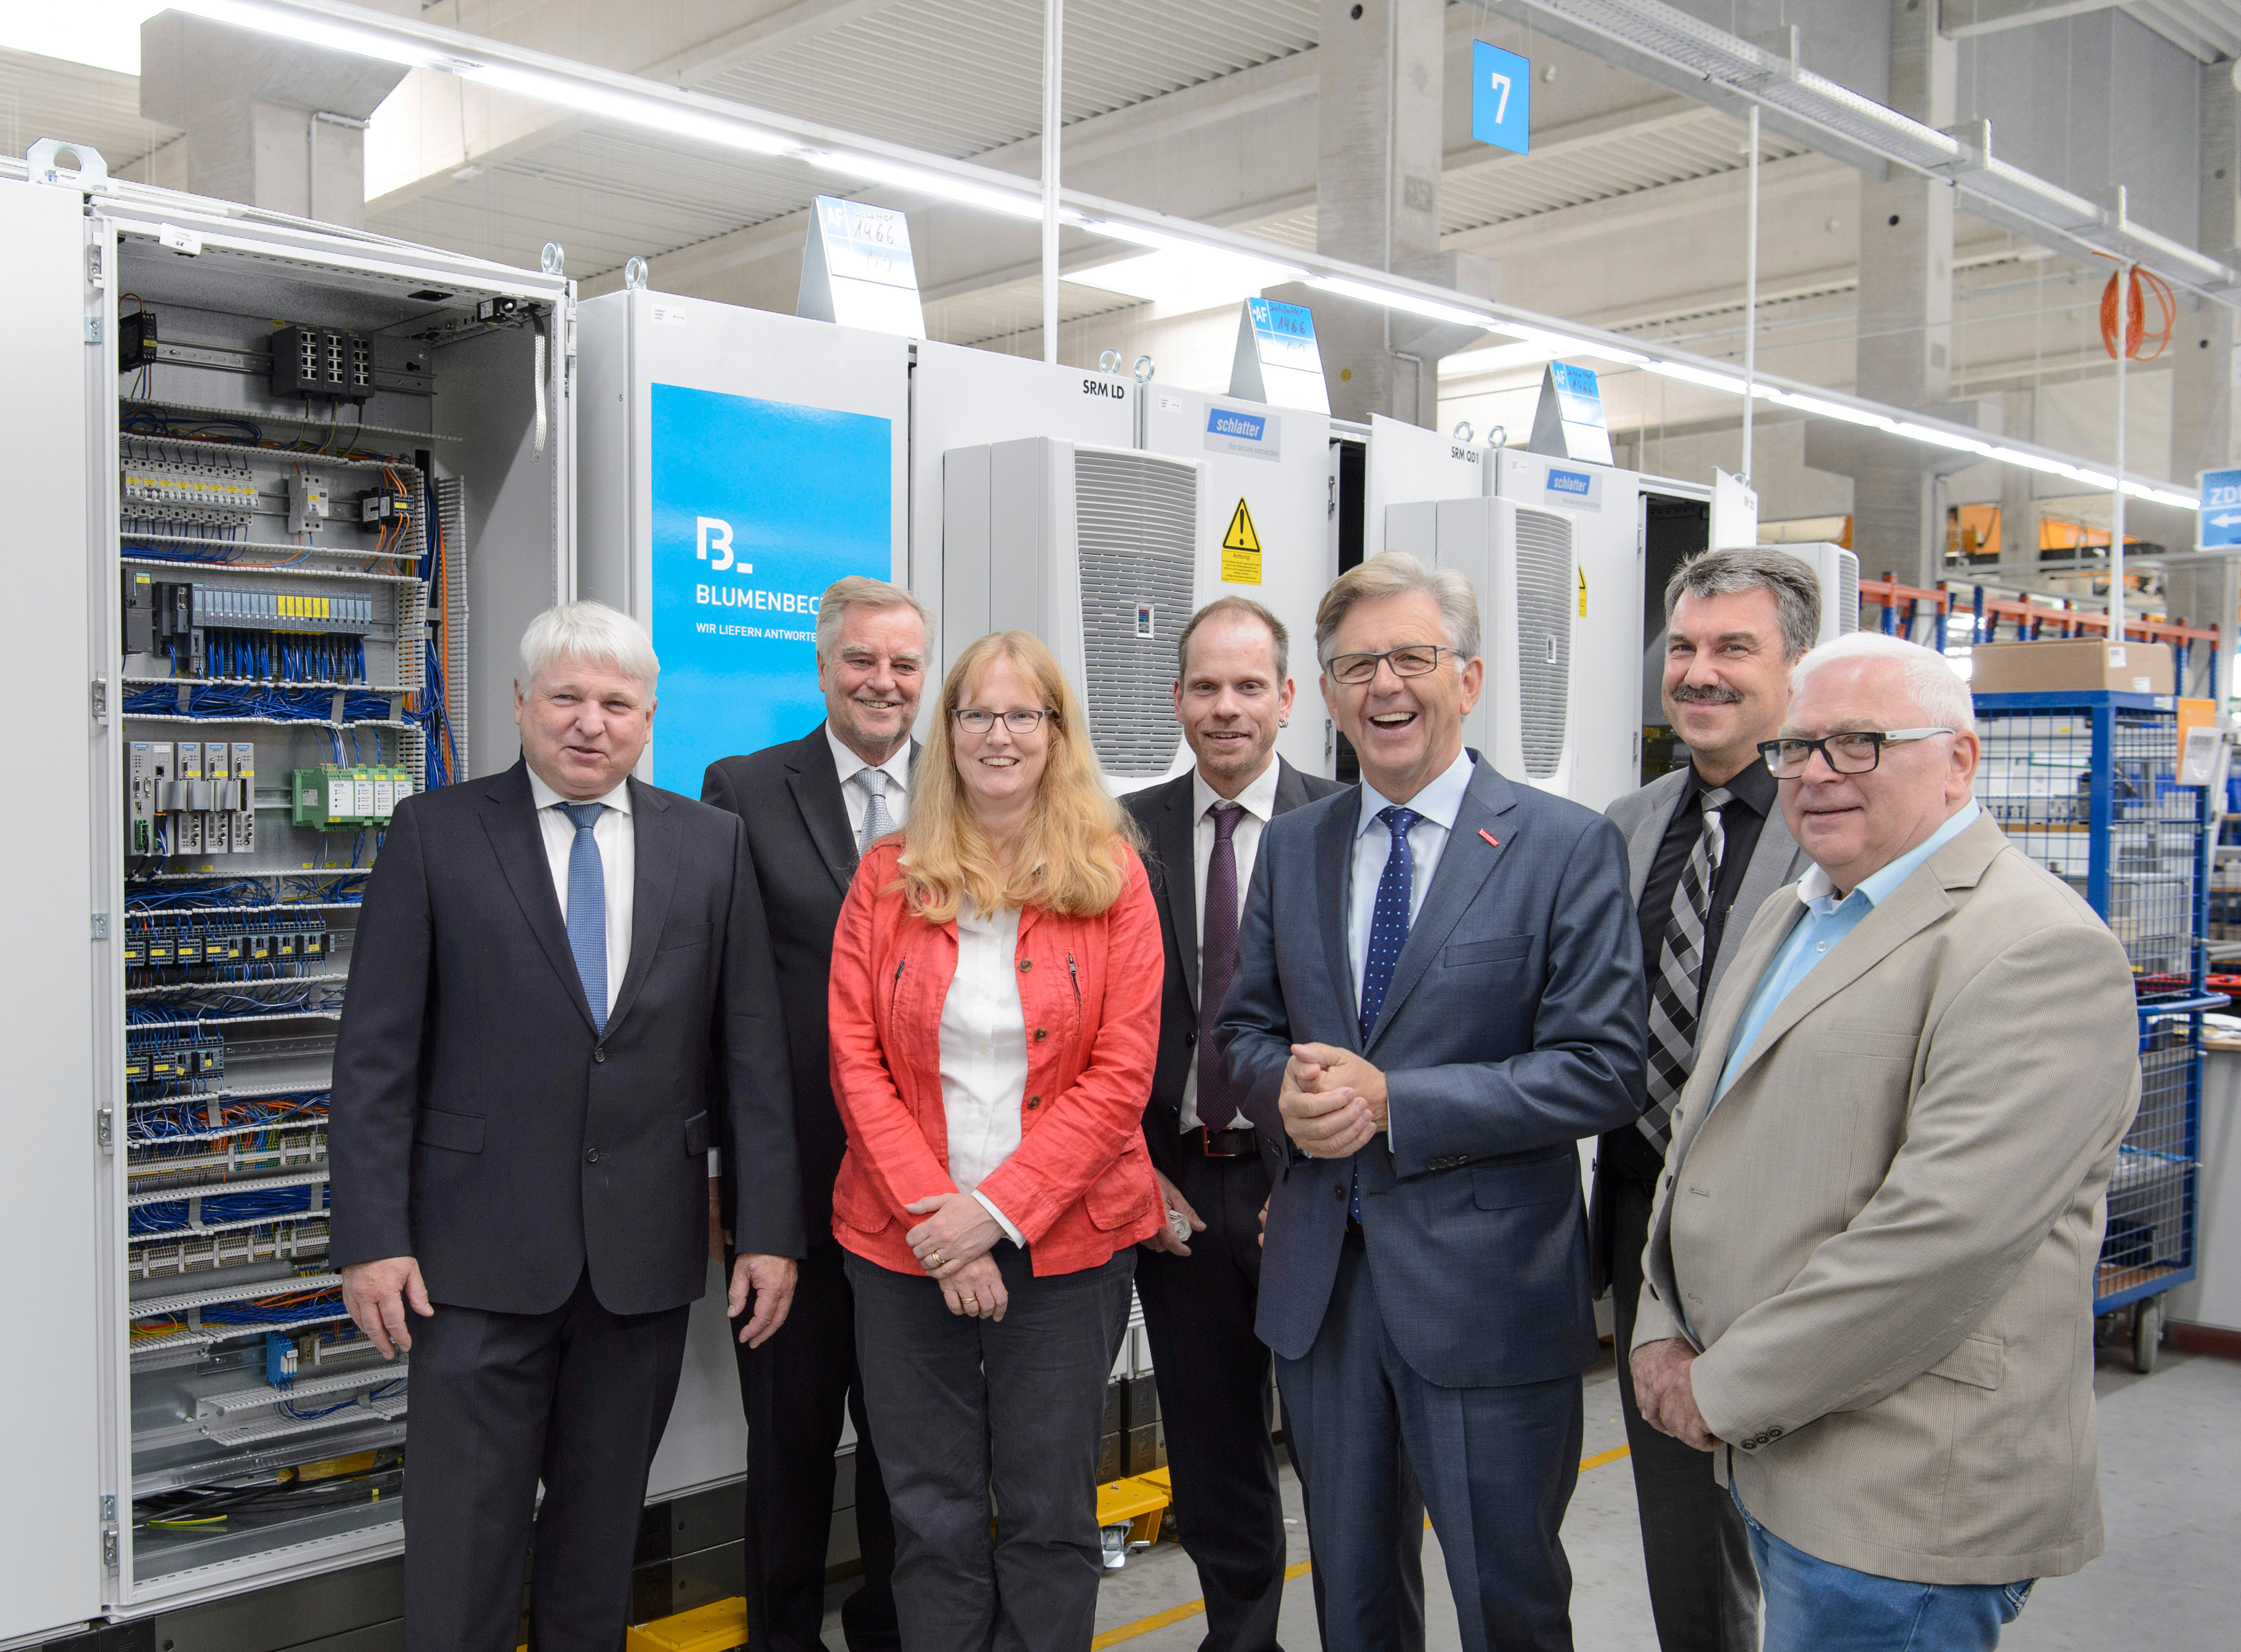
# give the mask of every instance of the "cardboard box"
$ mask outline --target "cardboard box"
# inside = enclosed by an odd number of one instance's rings
[[[1972,693],[2100,691],[2169,695],[2175,692],[2171,651],[2167,644],[2131,641],[2112,645],[2095,638],[2071,639],[1980,643],[1972,649]]]

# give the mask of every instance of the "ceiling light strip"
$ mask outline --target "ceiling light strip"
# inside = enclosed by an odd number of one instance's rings
[[[765,155],[1020,219],[1040,218],[1040,183],[977,164],[849,133],[718,97],[335,0],[178,0],[177,9],[225,23],[379,59],[455,74],[481,84],[652,131]],[[1549,345],[1558,353],[1586,353],[1740,398],[1745,384],[1720,362],[1669,351],[1650,353],[1637,340],[1221,228],[1066,189],[1060,193],[1062,220],[1086,232],[1147,248],[1231,253],[1274,266],[1279,280],[1298,279],[1322,291],[1436,321],[1488,329]],[[1935,446],[1971,452],[2105,489],[2115,479],[2069,456],[2010,442],[1994,442],[1963,427],[1762,373],[1756,393],[1763,399]],[[2128,478],[2127,494],[2192,510],[2198,496],[2174,486]]]

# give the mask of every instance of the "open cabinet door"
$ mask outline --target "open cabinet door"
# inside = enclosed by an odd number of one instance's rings
[[[102,748],[92,717],[89,581],[91,497],[116,483],[91,465],[93,357],[115,346],[89,338],[89,318],[107,323],[106,294],[90,289],[83,197],[74,189],[0,181],[0,317],[5,317],[8,395],[0,398],[0,495],[8,500],[8,611],[19,713],[11,719],[10,766],[20,782],[16,805],[0,813],[0,857],[8,869],[5,946],[0,946],[0,996],[11,1021],[0,1107],[10,1161],[0,1210],[0,1301],[13,1346],[0,1367],[0,1414],[11,1418],[0,1530],[0,1643],[99,1615],[104,1591],[100,1456],[98,1182],[104,1170],[97,1074],[110,1069],[110,1053],[96,1047],[96,983],[118,966],[94,882],[94,799],[106,792],[89,758]]]

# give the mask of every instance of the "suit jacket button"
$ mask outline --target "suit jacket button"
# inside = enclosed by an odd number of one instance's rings
[[[600,1156],[599,1149],[595,1147],[586,1148],[585,1160],[588,1164],[597,1164],[599,1160]]]
[[[1022,959],[1018,961],[1018,970],[1023,973],[1031,971],[1033,965],[1033,959]]]
[[[1031,1094],[1027,1099],[1025,1106],[1030,1110],[1039,1108],[1040,1098],[1039,1094]]]
[[[607,1058],[603,1045],[596,1046],[592,1053],[592,1058],[595,1064],[604,1064]]]
[[[1777,1426],[1769,1428],[1767,1432],[1766,1438],[1770,1441],[1780,1437],[1783,1431]]]
[[[1342,1187],[1335,1187],[1334,1191],[1335,1198],[1343,1205],[1346,1198],[1346,1189]]]

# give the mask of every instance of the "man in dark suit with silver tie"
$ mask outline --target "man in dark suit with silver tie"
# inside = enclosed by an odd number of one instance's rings
[[[847,1141],[830,1088],[827,996],[833,943],[841,906],[864,848],[903,824],[918,749],[910,736],[930,662],[934,619],[908,591],[887,582],[854,575],[833,583],[821,596],[816,634],[817,675],[828,714],[808,735],[709,766],[701,797],[745,822],[747,856],[767,914],[789,1047],[807,1244],[796,1310],[786,1326],[760,1347],[737,1349],[749,1436],[745,1546],[749,1622],[758,1648],[775,1652],[819,1652],[837,1449],[845,1415],[854,1424],[854,1517],[865,1582],[841,1605],[842,1629],[850,1652],[886,1652],[900,1644],[892,1588],[894,1530],[857,1374],[853,1298],[832,1231],[833,1190]]]
[[[1787,828],[1756,744],[1777,734],[1789,699],[1789,669],[1816,642],[1821,612],[1816,577],[1801,559],[1771,546],[1713,551],[1682,565],[1669,582],[1662,699],[1669,720],[1692,760],[1610,805],[1607,814],[1625,833],[1647,974],[1647,1108],[1640,1120],[1605,1134],[1599,1142],[1590,1224],[1595,1288],[1612,1288],[1621,1390],[1654,1616],[1662,1652],[1753,1652],[1758,1644],[1758,1584],[1741,1514],[1714,1478],[1712,1456],[1648,1425],[1638,1410],[1629,1361],[1650,1212],[1668,1143],[1670,1111],[1693,1070],[1696,1024],[1762,902],[1810,865]]]
[[[1139,1256],[1135,1282],[1152,1347],[1181,1542],[1196,1566],[1206,1603],[1205,1652],[1274,1652],[1288,1552],[1271,1429],[1270,1354],[1254,1330],[1261,1264],[1259,1214],[1269,1194],[1275,1144],[1259,1136],[1219,1063],[1198,1060],[1201,1033],[1221,1005],[1234,970],[1238,918],[1262,832],[1272,819],[1343,787],[1294,768],[1274,752],[1278,730],[1290,715],[1296,686],[1288,673],[1289,638],[1281,621],[1261,604],[1236,595],[1221,597],[1194,614],[1180,636],[1174,711],[1194,760],[1191,771],[1121,799],[1147,835],[1154,892],[1160,903],[1166,971],[1156,1067],[1143,1128],[1166,1207],[1185,1219],[1189,1238],[1162,1231]]]

